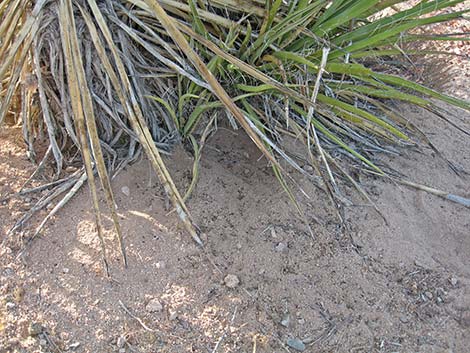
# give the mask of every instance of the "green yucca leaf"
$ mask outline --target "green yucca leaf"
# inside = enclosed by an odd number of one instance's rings
[[[333,39],[333,42],[337,45],[341,45],[341,43],[357,42],[379,32],[383,32],[389,29],[399,25],[404,21],[410,21],[415,24],[415,28],[419,26],[419,24],[412,21],[419,17],[441,9],[455,5],[462,2],[461,0],[453,0],[451,1],[421,1],[411,9],[398,12],[393,15],[384,17],[378,20],[370,22],[371,23],[359,27],[351,31],[347,31],[343,34]],[[396,3],[403,2],[404,1],[400,1]]]
[[[397,25],[390,29],[382,31],[369,37],[355,42],[339,50],[332,52],[330,58],[334,59],[347,53],[352,53],[358,50],[386,44],[391,44],[396,40],[398,35],[401,33],[414,28],[428,24],[445,21],[455,18],[466,11],[462,11],[449,14],[447,14],[421,19],[415,19],[411,21],[407,21],[403,24]]]
[[[328,35],[328,32],[341,26],[353,19],[363,16],[370,8],[375,6],[381,1],[377,0],[376,1],[366,0],[359,0],[357,1],[349,2],[347,6],[341,6],[347,2],[343,1],[338,1],[340,4],[332,5],[331,11],[326,10],[324,19],[320,18],[311,29],[316,35]]]
[[[197,9],[196,6],[195,0],[188,0],[191,12],[193,27],[197,33],[206,37],[207,36],[207,32],[206,28],[202,22]]]
[[[372,77],[382,82],[388,83],[400,88],[409,89],[413,91],[418,92],[430,97],[435,98],[448,103],[454,105],[463,109],[470,110],[470,103],[463,100],[459,99],[443,94],[419,84],[394,75],[386,74],[373,73]]]
[[[336,107],[353,114],[362,118],[370,121],[383,128],[393,134],[399,138],[404,140],[408,140],[407,136],[397,129],[381,119],[371,114],[366,111],[344,102],[334,98],[319,94],[318,97],[318,101],[327,104],[332,107]]]
[[[164,106],[169,113],[173,120],[175,124],[177,129],[179,129],[179,120],[177,117],[175,110],[171,107],[169,103],[163,99],[159,97],[150,96],[146,96],[149,98],[154,100]],[[190,96],[195,97],[197,97],[198,96],[192,95]]]

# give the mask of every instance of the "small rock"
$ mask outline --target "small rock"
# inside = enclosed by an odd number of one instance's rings
[[[298,324],[300,325],[304,325],[305,324],[305,320],[303,318],[299,318],[298,320]]]
[[[3,275],[4,275],[8,277],[13,276],[15,273],[14,269],[13,269],[9,267],[5,267],[3,271]]]
[[[307,172],[309,172],[309,173],[313,172],[314,169],[313,168],[311,165],[305,165],[303,169]]]
[[[290,322],[290,317],[287,313],[280,322],[281,325],[285,327],[288,327]]]
[[[271,235],[274,239],[275,238],[277,237],[276,231],[274,227],[273,227],[270,229]]]
[[[12,338],[8,340],[7,345],[10,345],[8,346],[12,347],[16,346],[20,344],[20,341],[16,338]],[[16,350],[15,352],[17,352]]]
[[[161,262],[157,262],[156,265],[157,269],[165,269],[166,267],[166,263],[163,261],[159,261]]]
[[[129,197],[130,195],[130,191],[129,187],[125,186],[124,185],[121,189],[121,191],[125,196]]]
[[[75,342],[71,344],[67,347],[70,349],[74,350],[78,348],[81,344],[80,342]]]
[[[243,156],[248,159],[250,158],[250,156],[248,152],[243,152]]]
[[[28,330],[28,334],[32,337],[38,336],[38,335],[42,333],[44,329],[42,325],[40,323],[32,322],[29,327]]]
[[[224,282],[227,287],[230,288],[234,288],[238,286],[240,282],[238,277],[236,275],[230,274],[224,278]]]
[[[429,291],[427,291],[423,294],[430,300],[433,298],[433,294]]]
[[[414,262],[415,266],[425,269],[428,267],[429,266],[427,266],[422,262],[418,260],[415,260]]]
[[[443,289],[445,288],[437,288],[436,292],[438,296],[444,297],[448,295],[448,292]]]
[[[399,318],[402,323],[407,323],[409,322],[409,318],[405,315],[401,315],[400,318]]]
[[[437,297],[436,301],[437,299],[437,304],[440,305],[444,303],[443,299],[441,297]]]
[[[47,341],[45,339],[41,339],[39,340],[39,344],[42,348],[43,347],[47,346]]]
[[[65,274],[69,273],[70,270],[69,269],[65,267],[65,268],[62,269],[62,272]]]
[[[16,306],[16,304],[12,302],[7,302],[6,304],[6,308],[7,310],[11,310],[15,308]]]
[[[275,251],[278,252],[286,252],[287,250],[287,244],[283,242],[279,242],[275,248]]]
[[[250,170],[249,169],[245,169],[244,172],[245,175],[249,175],[250,174]]]
[[[65,169],[66,172],[69,173],[73,173],[77,171],[78,169],[77,167],[71,166],[67,166]]]
[[[119,351],[119,353],[125,353],[126,351],[126,349],[124,348],[120,348]]]
[[[25,197],[24,201],[29,204],[30,203],[32,202],[32,199],[29,197]]]
[[[124,347],[126,343],[126,339],[122,336],[120,336],[119,338],[118,336],[117,342],[116,344],[118,348],[122,348]]]
[[[169,320],[172,321],[176,320],[178,318],[178,314],[177,311],[170,311],[169,314],[170,314],[169,316]]]
[[[49,203],[46,207],[47,210],[51,210],[55,207],[53,203]]]
[[[295,338],[291,339],[288,339],[287,342],[286,342],[289,347],[297,351],[301,352],[305,351],[306,347],[304,343],[300,340]]]
[[[449,280],[450,284],[454,287],[456,287],[458,283],[458,281],[455,277],[451,277]]]
[[[236,246],[237,249],[240,250],[242,249],[242,244],[241,243],[237,243]]]
[[[149,312],[160,312],[163,310],[163,306],[159,300],[154,298],[155,299],[151,299],[146,306],[146,311]]]

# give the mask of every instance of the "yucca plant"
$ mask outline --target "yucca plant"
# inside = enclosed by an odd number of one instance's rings
[[[49,148],[38,164],[38,171],[51,159],[55,162],[56,178],[44,187],[50,190],[11,230],[18,230],[34,212],[66,193],[37,230],[36,234],[88,178],[104,260],[105,252],[95,179],[96,172],[103,187],[125,263],[125,249],[115,209],[110,177],[145,152],[189,234],[200,244],[199,232],[184,204],[196,182],[202,147],[217,119],[227,119],[234,128],[242,127],[272,166],[275,174],[301,214],[301,209],[289,188],[285,170],[291,167],[311,177],[300,165],[310,163],[317,174],[323,177],[323,186],[334,205],[344,202],[334,174],[343,174],[370,201],[357,183],[346,173],[343,160],[359,162],[361,171],[386,176],[385,168],[374,162],[374,153],[390,152],[393,145],[404,147],[421,143],[431,144],[413,123],[386,103],[391,99],[416,105],[447,119],[447,114],[435,102],[439,100],[470,111],[470,103],[440,93],[390,73],[387,58],[431,53],[404,49],[412,41],[432,39],[455,40],[459,35],[426,37],[412,32],[418,27],[460,18],[470,10],[442,11],[464,2],[460,0],[409,1],[391,0],[187,0],[4,0],[0,5],[0,123],[15,111],[22,125],[29,155],[35,159],[35,138],[47,135]],[[194,152],[193,182],[183,196],[176,187],[161,157],[170,152],[171,146],[180,141],[188,141]],[[291,136],[305,143],[305,156],[292,155],[282,144],[284,136]],[[73,174],[63,176],[63,168],[77,162],[85,166]],[[469,201],[429,188],[434,193],[464,203]],[[24,187],[21,193],[37,190]],[[338,150],[345,158],[338,159]]]

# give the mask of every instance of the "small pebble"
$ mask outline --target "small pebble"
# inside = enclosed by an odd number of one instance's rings
[[[47,345],[47,341],[45,339],[41,339],[39,340],[39,344],[41,347],[45,347]]]
[[[427,291],[424,293],[426,297],[430,300],[433,298],[433,294],[429,291]]]
[[[425,264],[418,260],[415,260],[414,262],[415,266],[426,269],[428,267]]]
[[[290,322],[290,317],[287,313],[280,322],[281,325],[285,327],[288,327]]]
[[[29,327],[28,330],[29,335],[32,337],[38,336],[38,335],[42,333],[44,328],[43,327],[41,324],[34,322],[32,322]]]
[[[163,310],[163,306],[159,300],[154,298],[155,299],[151,299],[146,306],[146,311],[149,312],[153,313],[154,312],[159,312]]]
[[[77,171],[77,167],[71,166],[69,166],[65,168],[65,171],[68,173],[73,173]]]
[[[49,203],[46,207],[47,210],[51,210],[56,206],[52,203]]]
[[[69,269],[65,267],[65,268],[62,269],[62,272],[65,274],[69,273],[70,270]]]
[[[20,341],[16,338],[12,338],[8,340],[7,345],[11,346],[15,346],[20,344]],[[17,352],[16,350],[15,352]]]
[[[119,338],[118,336],[117,342],[116,344],[118,348],[122,348],[124,347],[126,343],[126,339],[122,336],[120,336]]]
[[[271,232],[271,236],[274,238],[278,237],[277,236],[276,231],[274,227],[272,227],[270,231]]]
[[[297,351],[301,352],[305,351],[306,347],[304,343],[300,340],[295,338],[291,339],[288,339],[287,342],[286,342],[289,347]]]
[[[245,169],[244,172],[245,175],[249,175],[250,174],[250,170],[249,169]]]
[[[409,318],[405,315],[401,315],[400,317],[400,321],[403,323],[407,323],[409,322]]]
[[[74,350],[78,348],[81,344],[80,342],[75,342],[71,344],[67,347],[70,349]]]
[[[125,186],[124,185],[121,189],[121,191],[125,196],[129,197],[130,195],[130,191],[129,187]]]
[[[124,348],[120,348],[119,351],[119,353],[125,353],[126,351],[126,349]]]
[[[16,273],[15,272],[12,268],[9,267],[5,267],[3,271],[3,275],[7,276],[8,277],[12,276]]]
[[[240,282],[238,277],[236,275],[230,274],[224,278],[224,284],[229,288],[234,288],[238,286]]]
[[[311,165],[305,165],[303,169],[307,172],[309,172],[309,173],[313,172],[314,169],[313,168]]]
[[[456,287],[458,283],[458,281],[455,277],[451,277],[449,280],[450,284],[454,287]]]
[[[7,302],[6,305],[6,309],[9,310],[14,309],[16,306],[16,304],[12,302]]]
[[[240,250],[242,249],[242,244],[241,243],[237,243],[236,246],[237,249]]]
[[[172,321],[176,320],[178,318],[178,314],[177,311],[170,311],[169,320]]]
[[[156,264],[156,268],[159,269],[165,269],[166,267],[166,263],[163,261],[158,262]]]
[[[275,248],[275,251],[278,252],[286,252],[287,250],[287,244],[283,242],[279,242]]]

